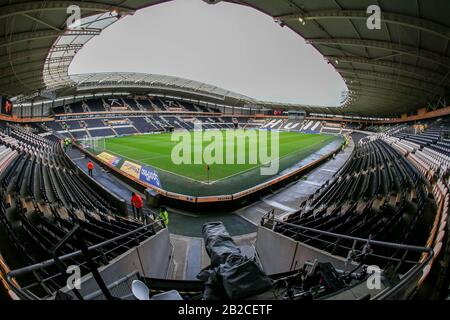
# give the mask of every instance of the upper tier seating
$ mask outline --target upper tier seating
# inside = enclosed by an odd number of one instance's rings
[[[88,128],[103,127],[105,127],[105,125],[102,119],[86,119],[84,121]]]
[[[56,107],[52,109],[55,115],[56,114],[64,114],[65,112],[64,106],[60,106]]]
[[[134,125],[141,133],[145,133],[158,130],[158,128],[154,125],[151,123],[150,123],[143,118],[139,117],[130,118],[130,120],[132,120]]]
[[[51,130],[56,131],[61,131],[66,129],[62,127],[61,122],[55,121],[51,121],[53,122],[47,122],[46,121],[45,126]]]
[[[74,129],[78,129],[82,128],[80,122],[76,120],[71,120],[73,121],[65,121],[65,123],[68,127],[68,128],[73,130]]]
[[[148,111],[155,111],[155,109],[150,101],[146,99],[141,99],[143,100],[136,100]]]
[[[106,111],[106,110],[103,105],[102,101],[97,99],[92,99],[85,102],[88,104],[90,111],[92,112],[102,112]]]
[[[82,106],[82,102],[80,101],[73,103],[70,105],[70,110],[71,108],[72,113],[83,113],[84,111]]]
[[[139,111],[140,109],[137,105],[135,100],[134,99],[124,98],[123,99],[124,103],[128,105],[131,109],[132,110],[134,110]]]
[[[432,180],[436,176],[446,175],[448,173],[450,166],[450,141],[444,137],[447,131],[446,127],[441,127],[442,122],[439,122],[439,127],[431,125],[423,132],[418,134],[414,133],[412,128],[406,128],[399,133],[397,132],[391,135],[387,134],[382,135],[382,139],[389,143],[411,161],[415,165],[419,168],[424,176]]]
[[[117,134],[121,135],[130,134],[134,134],[139,133],[132,127],[117,127],[113,129],[117,132]]]
[[[105,128],[94,130],[89,130],[89,134],[93,137],[111,136],[115,136],[115,135],[114,131],[110,128],[106,128],[105,126]]]

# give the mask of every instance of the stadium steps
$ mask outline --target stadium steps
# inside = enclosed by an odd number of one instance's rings
[[[161,107],[156,104],[150,99],[146,100],[143,100],[149,103],[148,104],[150,108],[150,110],[157,111],[164,111]]]
[[[115,136],[119,136],[118,132],[116,130],[113,126],[108,126],[109,129],[113,131],[111,132],[113,132]]]
[[[83,112],[91,112],[91,110],[88,104],[84,101],[82,101],[81,106],[82,104]]]
[[[130,118],[126,118],[126,120],[130,123],[132,128],[137,132],[135,133],[141,133],[138,129],[134,124],[134,123]]]
[[[137,107],[140,111],[146,111],[145,107],[141,104],[138,100],[134,99],[135,103]]]
[[[111,111],[111,106],[106,102],[104,98],[101,98],[101,100],[103,107],[105,110],[106,111]]]

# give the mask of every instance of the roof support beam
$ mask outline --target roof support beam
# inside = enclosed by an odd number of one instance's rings
[[[2,78],[0,81],[0,86],[4,86],[9,84],[10,83],[16,83],[18,82],[22,84],[30,80],[36,80],[37,77],[41,81],[42,81],[41,76],[42,78],[42,72],[43,71],[40,70],[36,71],[27,71],[16,74],[14,74],[14,76],[6,78]],[[26,75],[25,77],[21,77],[22,75]]]
[[[371,93],[377,95],[392,95],[392,89],[390,89],[378,87],[367,85],[361,84],[357,84],[359,85],[353,85],[349,86],[349,88],[354,94],[358,94],[360,92],[366,92]],[[395,95],[404,97],[408,99],[412,99],[416,100],[417,98],[418,97],[409,93],[398,90],[396,90]]]
[[[387,73],[369,71],[353,69],[336,68],[341,73],[348,74],[352,74],[366,76],[381,79],[385,81],[388,81],[401,84],[407,86],[421,90],[431,92],[438,87],[445,88],[439,85],[430,83],[426,81],[415,80],[411,78],[394,75]]]
[[[425,60],[431,63],[439,65],[447,69],[450,69],[450,57],[442,56],[436,53],[409,46],[392,43],[384,41],[371,40],[351,39],[346,38],[326,39],[318,39],[307,39],[307,42],[318,45],[333,45],[357,47],[368,48],[383,50],[410,56],[416,58]]]
[[[50,51],[54,52],[58,52],[72,50],[78,50],[82,48],[84,46],[81,44],[67,44],[65,45],[56,45],[50,48]]]
[[[46,57],[48,56],[49,52],[54,52],[69,51],[73,50],[75,51],[81,49],[83,45],[57,45],[59,46],[54,46],[50,49],[46,47],[42,48],[38,48],[31,50],[27,50],[15,52],[7,55],[0,56],[0,66],[5,65],[10,65],[16,61],[21,61],[25,59],[39,57],[43,56],[42,63],[44,63]]]
[[[38,79],[34,77],[33,79],[29,79],[22,81],[16,81],[9,84],[3,85],[1,85],[1,89],[8,95],[16,95],[21,94],[23,93],[23,89],[25,88],[29,90],[35,90],[40,89],[45,87],[44,81],[42,79]]]
[[[73,5],[77,5],[81,10],[97,12],[110,12],[114,10],[117,10],[125,14],[131,14],[136,11],[132,8],[120,5],[105,4],[94,1],[30,1],[28,2],[18,3],[0,6],[0,19],[9,17],[20,14],[60,10],[66,11],[67,7]]]
[[[27,17],[29,19],[39,23],[49,28],[58,32],[63,32],[63,30],[59,28],[53,26],[46,22],[41,19],[39,19],[30,15],[26,13],[23,13],[22,16]]]
[[[20,75],[29,73],[33,73],[36,71],[42,71],[42,67],[41,65],[31,64],[25,64],[22,68],[18,69],[12,69],[12,68],[0,70],[0,73],[3,75],[1,79],[5,79],[5,77],[16,77]],[[25,68],[25,71],[22,70]]]
[[[16,52],[9,55],[6,55],[0,56],[0,66],[13,64],[16,61],[22,61],[25,59],[40,57],[43,63],[48,53],[48,48],[41,48],[43,49],[38,49],[30,51],[28,50]]]
[[[57,73],[63,72],[64,74],[68,74],[67,68],[68,67],[64,65],[62,66],[56,65],[58,66],[55,66],[44,69],[43,74],[43,76],[51,76]]]
[[[394,102],[381,101],[377,101],[362,97],[362,101],[358,100],[352,103],[349,107],[348,111],[352,112],[358,112],[359,114],[376,116],[382,114],[386,116],[398,115],[402,113],[409,107],[412,106],[407,104],[401,105]]]
[[[58,32],[54,30],[48,30],[44,31],[26,32],[15,34],[14,34],[10,37],[8,37],[0,38],[0,48],[3,47],[12,45],[17,43],[43,39],[50,38],[55,38],[62,34],[62,32]]]
[[[0,69],[0,73],[2,76],[3,77],[8,71],[9,70],[13,70],[19,68],[28,68],[37,65],[41,66],[42,69],[43,65],[43,59],[41,58],[37,59],[31,59],[31,60],[15,64],[12,64],[6,63],[4,68]]]
[[[411,102],[415,100],[414,97],[409,97],[408,99],[404,99],[396,97],[392,95],[389,95],[377,94],[361,90],[362,91],[358,91],[355,95],[356,97],[361,96],[369,98],[372,100],[389,101],[389,102],[402,103]]]
[[[402,73],[411,75],[418,78],[425,79],[431,82],[435,82],[439,83],[441,81],[439,79],[444,77],[446,74],[441,74],[431,70],[418,67],[411,65],[386,61],[356,57],[348,56],[324,56],[332,63],[337,66],[336,60],[339,63],[343,62],[348,63],[352,63],[370,66],[375,67],[379,67],[388,68]]]
[[[450,40],[450,29],[446,26],[427,20],[417,17],[381,11],[381,18],[382,21],[388,24],[397,25],[432,34],[445,39]],[[334,10],[332,11],[315,11],[302,14],[294,14],[275,17],[277,19],[284,21],[289,21],[302,19],[304,21],[314,21],[328,19],[335,19],[367,20],[368,16],[365,10]]]
[[[59,57],[46,60],[45,61],[45,62],[41,59],[36,60],[32,61],[28,61],[21,63],[14,64],[2,69],[0,69],[0,73],[3,77],[10,74],[14,74],[14,71],[31,68],[37,66],[42,70],[45,66],[49,66],[49,68],[52,68],[55,64],[67,62],[71,62],[73,58],[73,57],[69,56],[67,57]]]
[[[398,87],[394,88],[390,85],[386,84],[385,82],[373,80],[359,78],[353,75],[351,75],[346,77],[346,79],[351,81],[350,87],[351,86],[366,86],[374,88],[379,88],[388,90],[393,94],[400,92],[410,95],[423,97],[425,95],[422,91],[415,90],[410,87],[401,85],[402,84],[398,84]],[[392,91],[395,89],[395,92]]]
[[[80,29],[78,30],[69,30],[64,33],[58,31],[52,30],[40,31],[30,32],[26,32],[15,34],[10,37],[0,39],[0,47],[10,46],[19,43],[24,42],[44,39],[49,38],[55,38],[59,36],[67,36],[90,35],[96,35],[100,34],[101,30],[99,29]]]
[[[364,96],[371,97],[375,99],[382,99],[386,100],[395,101],[398,103],[409,102],[407,103],[418,102],[417,97],[412,96],[400,95],[393,96],[390,92],[386,91],[378,91],[376,92],[368,90],[363,89],[360,89],[356,90],[353,97],[354,99],[358,97],[359,96]]]
[[[70,62],[72,61],[74,57],[72,56],[63,56],[61,57],[54,57],[46,60],[45,63],[46,64],[51,64],[65,62]]]

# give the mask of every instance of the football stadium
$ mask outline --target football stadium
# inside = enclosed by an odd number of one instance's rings
[[[446,0],[200,0],[180,1],[142,0],[48,1],[0,0],[0,300],[185,300],[289,301],[301,308],[301,300],[449,300],[450,294],[449,190],[450,186],[450,2]],[[275,33],[291,35],[295,45],[307,48],[316,56],[319,67],[306,58],[296,61],[304,69],[313,64],[320,76],[315,92],[305,88],[316,72],[299,73],[305,87],[295,87],[291,80],[273,75],[273,83],[265,84],[262,95],[255,97],[238,79],[253,73],[237,66],[233,91],[210,83],[196,73],[183,78],[169,68],[184,70],[183,54],[210,50],[208,39],[194,49],[188,48],[189,38],[178,42],[179,51],[167,47],[165,42],[147,40],[133,48],[114,37],[124,30],[129,37],[138,30],[125,28],[127,23],[138,25],[139,32],[151,32],[151,12],[175,10],[196,4],[218,15],[234,9],[249,17],[247,24],[256,23],[252,15],[266,19]],[[309,94],[321,101],[329,92],[326,82],[334,76],[345,87],[337,104],[291,102],[283,90],[290,84],[301,97]],[[126,58],[127,51],[141,51],[148,44],[155,54],[180,56],[167,67],[167,74],[147,72],[153,56],[138,59]],[[200,64],[195,68],[221,81],[229,69],[223,48],[217,48],[217,69]],[[91,55],[90,45],[105,46],[106,37],[120,49],[102,56]],[[113,69],[100,72],[96,65],[113,59]],[[285,49],[262,37],[268,51]],[[247,31],[231,27],[231,39]],[[130,59],[140,70],[123,70]],[[73,72],[74,64],[81,64],[85,72]],[[211,36],[219,29],[208,25]],[[230,58],[231,64],[240,64],[239,59]],[[322,66],[330,75],[320,75]],[[265,61],[268,69],[275,61]],[[285,60],[288,69],[296,69]],[[260,70],[255,70],[255,84]]]

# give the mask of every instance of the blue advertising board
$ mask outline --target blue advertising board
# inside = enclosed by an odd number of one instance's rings
[[[161,185],[159,177],[156,171],[153,171],[155,170],[143,166],[140,171],[140,175],[139,178],[140,180],[149,184],[156,187],[161,188]]]

